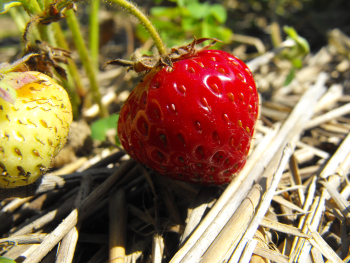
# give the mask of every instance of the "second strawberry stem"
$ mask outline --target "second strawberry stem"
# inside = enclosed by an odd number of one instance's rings
[[[160,55],[166,55],[167,53],[166,49],[157,31],[153,25],[143,12],[140,11],[135,5],[130,2],[126,0],[109,0],[107,1],[115,3],[117,4],[123,8],[124,8],[137,18],[140,22],[145,28],[148,32],[154,41],[155,45],[157,48]]]

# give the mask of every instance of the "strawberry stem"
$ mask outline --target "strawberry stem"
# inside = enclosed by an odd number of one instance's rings
[[[100,5],[99,1],[92,1],[90,4],[90,22],[89,26],[90,26],[89,30],[90,34],[89,35],[89,39],[91,59],[93,65],[96,69],[98,72],[99,66],[99,21],[98,14],[100,9]]]
[[[84,67],[90,82],[91,92],[95,102],[98,104],[100,111],[100,116],[105,117],[109,115],[106,107],[102,104],[101,95],[99,91],[99,87],[98,85],[95,67],[92,65],[91,60],[80,29],[79,23],[73,10],[69,9],[71,10],[66,11],[67,17],[67,23],[72,33],[73,37],[73,41],[74,41],[80,57],[82,63]]]
[[[131,13],[132,15],[136,17],[145,28],[153,39],[157,49],[160,55],[165,55],[167,54],[166,49],[157,31],[153,25],[143,12],[136,7],[137,6],[126,0],[107,0],[109,1],[117,4]]]
[[[86,91],[80,77],[78,69],[76,64],[73,59],[69,59],[69,62],[67,66],[69,71],[70,78],[68,78],[68,81],[72,80],[73,81],[74,80],[73,86],[69,87],[70,91],[73,94],[69,94],[72,98],[72,100],[76,102],[76,106],[80,106],[80,99],[78,95],[82,96],[82,97],[86,95]],[[56,23],[52,23],[53,27],[57,41],[57,44],[62,48],[66,50],[69,50],[69,46],[66,40],[60,24]],[[75,92],[75,88],[76,90],[78,92]]]

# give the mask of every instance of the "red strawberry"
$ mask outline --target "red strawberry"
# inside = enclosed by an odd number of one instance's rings
[[[243,62],[235,57],[225,52],[216,50],[204,50],[190,55],[174,63],[173,67],[167,66],[158,66],[152,69],[132,92],[126,102],[122,107],[118,123],[118,135],[123,146],[134,159],[145,164],[159,173],[175,179],[191,182],[198,182],[204,184],[221,184],[230,182],[233,176],[239,172],[245,164],[258,113],[258,94],[251,72]]]

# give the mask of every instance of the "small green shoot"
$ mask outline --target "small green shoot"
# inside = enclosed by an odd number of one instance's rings
[[[284,50],[281,55],[281,58],[291,61],[292,67],[290,71],[285,80],[284,85],[286,86],[290,84],[293,80],[295,76],[296,72],[296,69],[300,69],[302,66],[303,62],[303,58],[309,53],[310,49],[309,45],[306,39],[300,36],[295,29],[291,27],[285,26],[284,31],[287,35],[287,39],[292,39],[295,43],[296,44],[289,48]]]
[[[284,29],[284,31],[287,35],[287,39],[291,39],[295,41],[295,45],[281,54],[284,56],[282,57],[292,62],[293,66],[296,68],[301,68],[302,64],[302,59],[303,59],[305,55],[309,53],[310,49],[309,45],[306,39],[300,36],[295,29],[291,27],[286,26],[282,29]]]

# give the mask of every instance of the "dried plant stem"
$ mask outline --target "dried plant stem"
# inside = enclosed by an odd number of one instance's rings
[[[289,164],[290,170],[295,181],[296,185],[302,185],[302,182],[300,174],[297,160],[295,154],[293,154],[290,159]],[[305,201],[304,189],[300,188],[297,189],[298,193],[298,196],[300,204],[301,205],[303,205]]]
[[[60,247],[58,253],[57,252],[56,262],[61,263],[68,263],[72,262],[74,255],[75,249],[78,239],[80,227],[80,224],[78,224],[70,230],[66,236],[62,239]],[[82,177],[81,187],[80,185],[79,191],[76,197],[74,205],[75,208],[78,207],[89,194],[92,188],[93,184],[93,179],[90,175],[86,175]]]
[[[126,223],[127,216],[126,207],[126,201],[125,190],[122,188],[117,191],[111,194],[109,201],[109,262],[112,263],[125,263],[126,228],[127,228]]]
[[[309,225],[316,229],[319,225],[324,212],[326,197],[327,196],[326,191],[323,191],[320,197],[315,198],[315,200],[318,199],[318,201],[316,209],[314,213],[313,213],[308,214],[313,216],[311,222],[306,221],[306,225],[309,226]],[[311,247],[311,243],[309,242],[303,242],[303,246],[301,250],[301,252],[298,258],[300,263],[301,262],[305,262],[309,256],[310,255]],[[310,232],[307,228],[304,232]]]
[[[5,215],[5,214],[14,212],[14,211],[25,203],[33,199],[35,197],[29,197],[25,198],[17,198],[13,200],[3,207],[2,208],[0,212],[0,218]]]
[[[305,202],[303,206],[303,209],[307,211],[310,210],[310,205],[311,207],[315,194],[316,188],[316,184],[317,176],[313,177],[313,178],[308,190],[308,194],[306,198]],[[297,237],[295,237],[292,244],[291,249],[291,253],[290,258],[294,258],[295,257],[296,249],[297,246],[300,246],[300,239]],[[303,226],[305,225],[305,220],[307,219],[308,215],[305,215],[300,218],[298,226],[299,229],[303,230]]]
[[[0,245],[2,246],[17,245],[35,244],[39,244],[43,241],[47,234],[26,234],[28,235],[18,236],[13,236],[6,238],[4,238],[0,239]]]
[[[158,234],[154,234],[153,236],[152,247],[152,263],[161,263],[163,258],[164,245],[164,241],[162,237]]]
[[[63,205],[62,205],[58,208],[53,210],[32,222],[28,224],[14,233],[13,236],[18,236],[28,234],[37,231],[41,229],[50,223],[54,220],[60,220],[70,212],[73,206],[75,196],[73,195],[65,201]]]
[[[307,91],[302,97],[284,124],[273,142],[268,148],[263,157],[258,160],[253,168],[250,172],[250,177],[245,179],[242,183],[237,185],[233,192],[232,190],[235,180],[230,184],[213,208],[220,204],[220,212],[216,215],[211,215],[211,210],[194,233],[174,257],[171,262],[199,262],[205,250],[207,255],[205,256],[208,262],[214,262],[214,258],[219,260],[227,251],[231,243],[219,242],[220,238],[218,235],[233,213],[238,207],[243,197],[245,197],[251,186],[253,180],[265,170],[264,174],[268,172],[272,174],[279,160],[274,160],[269,164],[273,157],[280,156],[285,145],[289,142],[295,141],[300,135],[303,129],[305,122],[310,119],[312,115],[312,111],[305,112],[305,108],[313,107],[325,91],[324,85],[326,80],[326,74],[320,74],[316,84]],[[251,204],[259,200],[259,195],[254,196],[249,196],[242,204],[241,215],[252,215],[254,211],[252,209]],[[245,228],[237,223],[231,217],[233,227],[236,223],[236,228],[228,230],[231,233],[236,230],[238,234],[243,232]],[[206,250],[215,238],[222,247],[217,250],[213,248]],[[230,197],[226,199],[224,204],[220,203],[220,199],[228,195]],[[211,220],[207,223],[206,219],[210,214]],[[242,220],[242,224],[247,225],[247,221]],[[200,226],[206,222],[205,228]],[[260,188],[261,186],[257,185],[254,187]],[[199,236],[196,231],[201,232]],[[212,223],[215,217],[215,224]],[[236,215],[240,213],[237,210]],[[223,254],[219,255],[218,251]],[[267,178],[270,176],[264,176]]]
[[[350,132],[338,148],[336,152],[328,162],[326,166],[322,171],[320,175],[321,178],[326,178],[335,173],[340,163],[344,161],[350,153]]]
[[[75,209],[71,212],[68,216],[52,233],[48,235],[39,247],[29,256],[22,263],[38,263],[59,241],[77,224],[78,220],[81,220],[85,216],[92,205],[99,199],[106,194],[108,190],[112,187],[114,183],[118,180],[133,167],[135,166],[135,161],[130,160],[125,163],[121,165],[119,170],[114,174],[107,179],[97,188]]]
[[[0,189],[0,200],[11,197],[27,197],[53,190],[54,189],[61,189],[68,186],[68,184],[72,185],[77,184],[77,186],[80,180],[81,179],[69,181],[69,183],[63,179],[64,178],[58,176],[44,175],[41,179],[41,180],[29,185],[23,186],[17,188],[5,189]]]
[[[255,261],[258,262],[272,262],[285,263],[289,263],[288,257],[278,252],[276,252],[267,248],[256,246],[254,250],[254,254],[264,258],[266,260],[260,261]],[[252,259],[251,263],[255,263]]]
[[[344,105],[326,113],[323,115],[317,117],[309,121],[306,126],[305,129],[310,129],[315,127],[321,124],[335,119],[336,118],[350,113],[350,103]]]
[[[290,225],[284,224],[278,222],[272,221],[266,218],[265,218],[261,221],[260,226],[271,229],[290,235],[293,235],[299,237],[306,238],[310,238],[310,235],[304,233],[298,228],[294,227]]]
[[[259,207],[249,227],[242,238],[240,242],[234,251],[234,253],[229,261],[236,262],[235,259],[239,259],[248,241],[253,239],[255,233],[266,213],[276,190],[278,184],[282,176],[284,170],[292,153],[292,147],[288,144],[284,150],[283,155],[278,168],[267,191],[264,194],[262,200],[259,205]],[[231,249],[225,254],[231,255],[233,251]]]
[[[187,239],[192,233],[198,225],[202,219],[203,216],[210,202],[213,202],[214,196],[214,192],[215,194],[214,188],[210,187],[204,187],[206,188],[202,189],[193,202],[191,206],[193,208],[188,217],[186,221],[187,223],[184,232],[181,237],[180,241],[180,245],[184,244]]]
[[[233,180],[226,189],[204,219],[201,222],[195,231],[191,235],[186,242],[173,258],[170,262],[181,262],[187,254],[189,257],[197,245],[198,240],[205,235],[206,230],[210,228],[214,228],[210,231],[216,231],[216,230],[211,224],[220,213],[226,204],[229,200],[234,201],[233,195],[237,192],[241,184],[244,180],[254,165],[259,159],[268,146],[274,138],[279,129],[278,125],[274,130],[266,135],[261,143],[257,147],[252,154],[248,159],[246,164],[240,174],[235,178]],[[238,199],[237,206],[238,206],[240,202]],[[228,220],[227,218],[221,219],[222,220]],[[224,212],[222,215],[225,216]]]
[[[333,250],[323,239],[315,229],[313,226],[309,225],[308,224],[308,228],[312,236],[313,237],[309,239],[309,242],[316,248],[326,257],[332,262],[335,263],[343,263],[343,262],[339,257]]]
[[[248,241],[246,245],[246,248],[242,254],[242,257],[241,255],[239,263],[247,263],[251,262],[251,258],[254,251],[257,245],[258,241],[256,239],[252,239]],[[229,263],[234,263],[238,261],[231,261],[230,259]]]
[[[274,158],[268,165],[256,184],[252,188],[247,197],[243,201],[213,242],[205,253],[203,254],[200,262],[204,263],[211,262],[222,262],[228,260],[232,252],[238,244],[249,225],[266,188],[270,186],[273,175],[280,162],[279,158]],[[280,156],[285,144],[282,144],[276,155]],[[290,133],[299,132],[301,130],[294,130]],[[230,235],[226,235],[223,233],[231,233]]]

